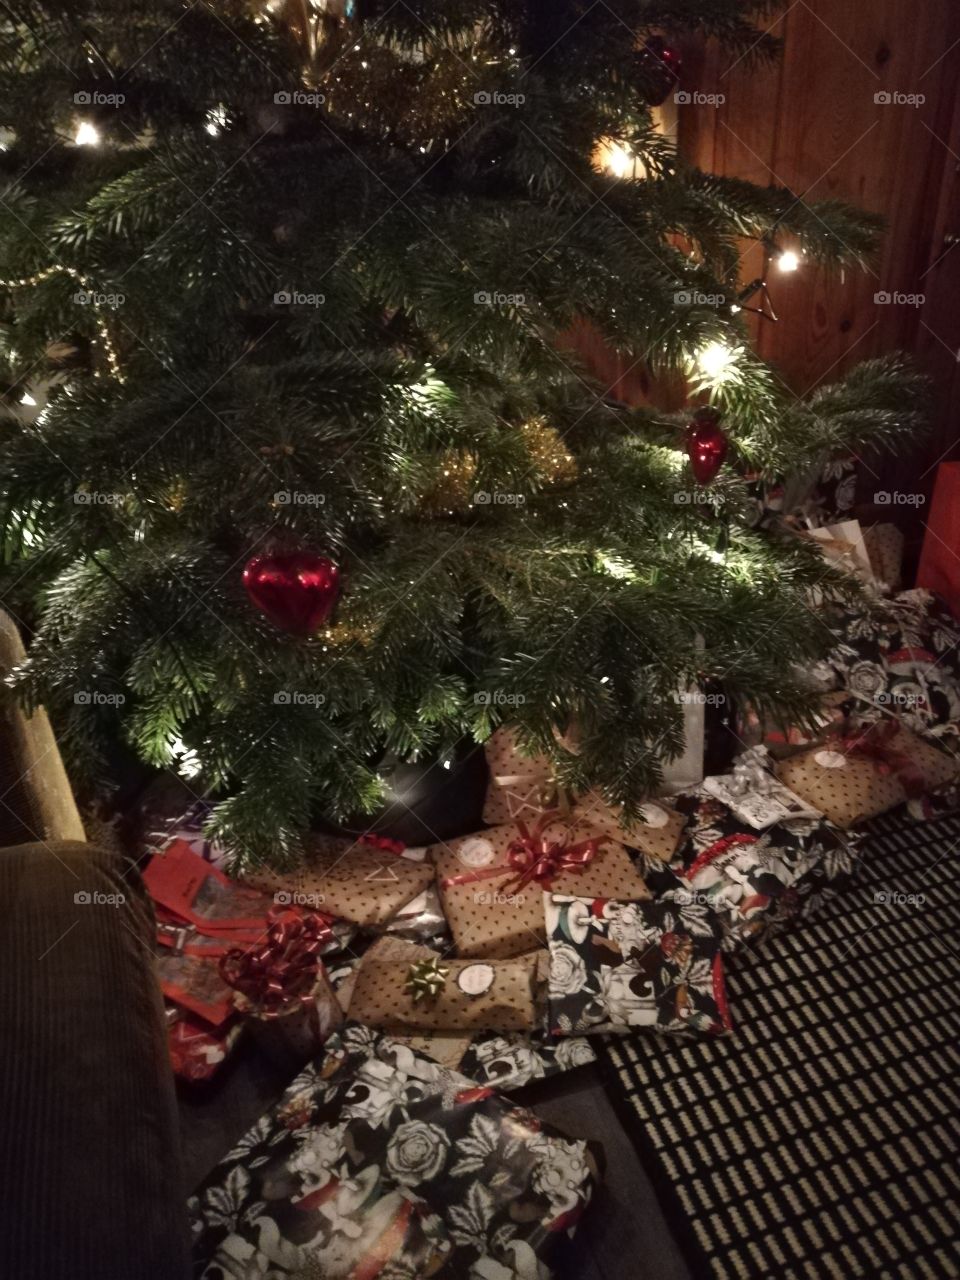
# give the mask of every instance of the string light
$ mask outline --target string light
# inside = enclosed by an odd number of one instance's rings
[[[792,273],[798,270],[801,264],[801,258],[797,253],[791,250],[786,250],[781,253],[777,259],[777,265],[780,271],[786,273]]]
[[[11,291],[22,288],[31,288],[58,274],[66,274],[78,284],[83,292],[94,296],[97,292],[90,280],[75,268],[59,264],[44,269],[31,276],[12,279],[0,279],[0,289]],[[117,352],[98,305],[94,301],[93,308],[98,334],[103,344],[110,370],[120,384],[124,381]],[[94,376],[100,376],[95,372]]]
[[[223,130],[227,123],[227,115],[226,110],[223,104],[219,104],[207,112],[206,119],[204,127],[207,132],[213,136],[219,135]]]
[[[81,121],[78,125],[76,132],[74,141],[77,146],[98,146],[101,140],[100,134],[94,125],[87,121]]]
[[[721,341],[712,341],[702,348],[696,357],[696,365],[700,374],[714,385],[718,385],[725,381],[736,360],[738,349],[732,347]]]
[[[608,138],[601,138],[594,151],[593,164],[600,172],[619,179],[638,179],[646,176],[646,172],[640,157],[627,145]]]
[[[20,400],[20,404],[27,407],[36,407],[37,402],[31,394],[27,392],[25,392]]]

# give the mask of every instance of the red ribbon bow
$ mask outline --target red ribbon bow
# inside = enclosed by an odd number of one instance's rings
[[[893,745],[900,731],[899,726],[890,719],[871,724],[867,728],[840,740],[838,749],[845,754],[868,758],[876,763],[879,771],[884,774],[895,774],[909,797],[922,795],[926,789],[926,782],[923,774],[911,757]]]
[[[402,856],[407,846],[404,842],[372,833],[368,833],[359,838],[358,843],[367,845],[380,850]]]
[[[568,845],[569,831],[560,840],[551,840],[546,834],[546,828],[557,821],[558,815],[556,811],[541,816],[532,833],[520,819],[515,822],[521,837],[512,841],[508,848],[509,865],[519,873],[516,881],[511,883],[510,887],[520,889],[533,880],[550,890],[554,878],[565,871],[581,874],[596,855],[604,841],[604,837],[592,837],[573,845]]]
[[[301,915],[274,907],[267,915],[267,935],[262,947],[243,950],[234,948],[220,959],[219,970],[225,982],[253,1002],[260,1016],[276,1017],[297,1003],[310,1003],[320,965],[319,953],[332,936],[331,917],[318,913]]]

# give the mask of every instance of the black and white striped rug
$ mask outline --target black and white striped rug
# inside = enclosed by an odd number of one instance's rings
[[[735,1034],[726,1038],[665,1043],[663,1037],[602,1038],[601,1052],[608,1091],[651,1174],[681,1247],[698,1277],[815,1277],[960,1277],[960,815],[924,824],[882,819],[861,846],[858,887],[824,902],[816,917],[730,957],[727,986]]]

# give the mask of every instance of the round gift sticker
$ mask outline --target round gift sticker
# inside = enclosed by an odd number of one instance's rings
[[[649,826],[655,828],[661,828],[667,825],[669,821],[669,816],[666,810],[657,804],[647,803],[640,807],[639,812],[642,820]]]
[[[824,768],[833,769],[846,768],[848,763],[847,757],[842,753],[830,750],[826,750],[816,753],[814,758],[816,763]]]
[[[457,858],[467,866],[476,868],[488,866],[495,861],[496,853],[493,845],[488,839],[481,837],[471,837],[461,842],[457,850]]]
[[[457,978],[457,985],[466,994],[470,996],[480,996],[489,991],[495,981],[495,970],[491,964],[477,963],[468,966],[461,970]]]

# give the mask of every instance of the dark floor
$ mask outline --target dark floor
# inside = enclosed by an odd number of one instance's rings
[[[537,1082],[512,1095],[569,1136],[599,1140],[604,1148],[607,1166],[605,1183],[588,1210],[567,1253],[559,1280],[688,1280],[690,1273],[667,1227],[646,1172],[612,1110],[602,1086],[597,1068],[591,1064],[554,1079]],[[205,1091],[180,1090],[180,1111],[183,1152],[188,1190],[193,1188],[281,1093],[287,1082],[250,1044],[241,1046],[214,1084]]]

